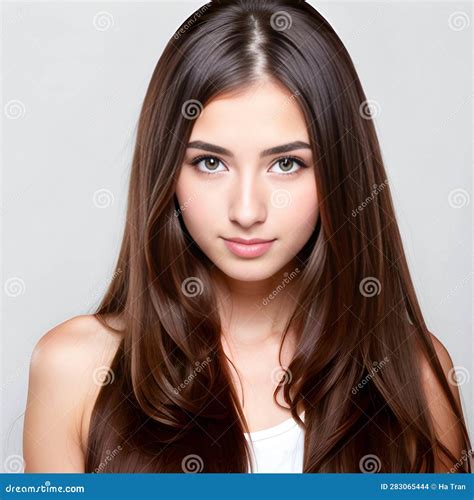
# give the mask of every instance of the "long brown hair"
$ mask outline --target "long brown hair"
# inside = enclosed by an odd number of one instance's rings
[[[436,437],[422,385],[420,365],[421,354],[428,360],[459,422],[466,450],[471,448],[462,412],[452,394],[418,304],[401,241],[371,110],[348,52],[331,26],[313,7],[302,1],[278,0],[239,0],[209,2],[188,18],[169,41],[153,72],[140,115],[131,173],[125,231],[114,278],[95,315],[106,327],[110,316],[121,316],[123,338],[110,368],[113,377],[101,389],[92,413],[86,461],[86,472],[247,472],[250,452],[243,433],[248,431],[221,342],[221,327],[210,270],[213,265],[193,241],[185,227],[175,195],[175,184],[194,121],[204,105],[219,94],[244,88],[265,75],[285,85],[303,110],[314,154],[319,214],[316,230],[297,258],[298,266],[296,305],[287,325],[297,332],[296,352],[273,396],[281,391],[294,416],[305,429],[304,472],[364,472],[366,459],[381,472],[433,472],[436,446],[453,462],[459,460]],[[303,423],[296,407],[306,409]],[[187,289],[188,285],[199,287],[199,294]],[[470,470],[469,462],[458,470]]]

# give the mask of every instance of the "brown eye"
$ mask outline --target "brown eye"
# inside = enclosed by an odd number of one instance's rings
[[[279,164],[283,171],[287,172],[287,171],[291,170],[292,165],[293,167],[294,162],[292,159],[288,158],[283,158],[285,159],[279,160]]]
[[[226,170],[226,168],[218,170],[217,169],[221,163],[224,166],[222,161],[215,157],[211,156],[201,156],[194,159],[191,164],[195,166],[199,172],[206,174],[211,175],[215,172],[221,172]]]
[[[211,169],[209,170],[214,170],[216,169],[219,162],[214,158],[212,157],[203,159],[205,167]]]
[[[275,162],[273,166],[277,166],[280,168],[280,172],[276,172],[282,175],[290,175],[297,174],[300,170],[306,166],[302,161],[296,158],[292,157],[286,157],[279,159]],[[285,174],[281,174],[282,171]],[[298,167],[295,169],[293,168]]]

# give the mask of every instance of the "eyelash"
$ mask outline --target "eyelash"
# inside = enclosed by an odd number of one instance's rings
[[[301,168],[307,168],[307,165],[300,159],[294,156],[282,156],[284,157],[277,158],[272,165],[272,166],[280,161],[287,159],[287,160],[291,160],[298,164]],[[201,161],[207,159],[214,159],[222,163],[225,163],[216,156],[208,155],[200,155],[192,160],[190,163],[195,167]],[[281,174],[276,174],[283,176],[289,176],[297,174],[301,171],[299,169],[293,172]],[[199,173],[206,175],[216,175],[212,172],[208,172],[197,169]]]

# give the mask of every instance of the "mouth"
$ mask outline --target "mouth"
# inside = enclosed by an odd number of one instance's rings
[[[223,238],[226,246],[232,253],[240,257],[249,258],[259,257],[268,251],[276,239],[271,240],[255,238],[251,239],[235,238]]]

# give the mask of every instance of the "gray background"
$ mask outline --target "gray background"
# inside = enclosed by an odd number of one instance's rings
[[[160,1],[150,2],[41,2],[2,2],[2,102],[1,137],[2,183],[0,214],[2,234],[1,259],[1,342],[2,462],[22,453],[22,426],[26,400],[29,358],[36,341],[49,329],[72,316],[92,312],[112,275],[123,229],[129,169],[138,114],[151,74],[166,42],[185,18],[205,2]],[[471,436],[473,427],[472,380],[472,180],[472,11],[470,2],[312,2],[335,28],[350,52],[368,98],[374,100],[379,111],[375,120],[412,276],[428,327],[444,344],[466,380],[460,388]]]

